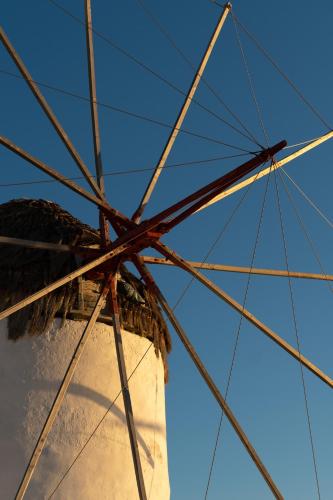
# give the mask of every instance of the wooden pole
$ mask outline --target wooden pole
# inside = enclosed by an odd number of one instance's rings
[[[57,393],[47,418],[40,434],[26,470],[22,479],[15,497],[16,500],[21,500],[24,496],[47,440],[49,434],[52,428],[53,424],[62,404],[74,374],[87,342],[92,332],[101,310],[105,304],[105,300],[110,288],[110,283],[105,283],[102,291],[97,301],[91,316],[83,332]]]
[[[276,170],[282,167],[286,164],[309,151],[314,148],[333,137],[333,131],[330,132],[313,141],[304,147],[285,157],[278,161],[273,163],[270,167],[263,170],[254,176],[252,176],[218,195],[201,208],[196,211],[202,210],[226,197],[231,195],[267,175],[274,169]]]
[[[22,246],[27,248],[47,250],[58,252],[70,252],[82,254],[86,254],[93,255],[100,254],[100,249],[99,245],[93,246],[75,246],[63,244],[59,244],[46,242],[35,241],[23,239],[4,236],[0,236],[0,245]]]
[[[86,190],[74,182],[68,179],[56,170],[50,167],[15,144],[7,138],[3,136],[0,136],[0,144],[1,144],[42,171],[58,181],[78,194],[79,194],[90,201],[100,206],[104,206],[105,204],[102,200]]]
[[[201,375],[204,379],[211,392],[229,421],[236,433],[248,452],[262,476],[265,480],[276,499],[283,500],[283,496],[280,492],[266,468],[262,462],[255,449],[250,442],[242,428],[211,377],[205,367],[185,333],[175,317],[171,309],[162,295],[157,296],[162,307],[178,335],[184,346]]]
[[[86,31],[87,46],[88,66],[89,81],[91,114],[92,122],[93,140],[94,146],[95,166],[97,178],[97,182],[103,196],[105,195],[103,169],[101,154],[101,149],[99,128],[96,89],[96,81],[95,70],[94,53],[92,29],[91,4],[90,0],[85,0]]]
[[[283,339],[258,319],[251,313],[235,300],[215,284],[198,271],[165,245],[160,242],[156,242],[153,247],[166,257],[174,262],[178,266],[184,269],[197,279],[214,293],[242,315],[250,322],[293,357],[304,365],[308,369],[324,382],[331,388],[333,388],[333,380],[329,377]]]
[[[26,67],[9,40],[3,29],[0,26],[0,39],[22,75],[35,97],[56,131],[58,135],[65,145],[67,149],[78,166],[89,184],[95,193],[99,198],[103,199],[102,193],[91,174],[76,150],[72,143],[45,99],[36,83],[33,81],[32,77]]]
[[[314,273],[310,273],[291,271],[268,269],[234,266],[201,262],[191,261],[185,260],[186,263],[195,268],[218,271],[240,273],[281,277],[286,277],[318,280],[333,281],[333,275],[327,274],[328,275]],[[168,259],[149,256],[142,256],[143,261],[150,264],[157,264],[171,266],[175,266],[175,263]],[[1,243],[1,236],[0,241]]]
[[[134,262],[137,266],[145,280],[148,286],[156,296],[158,300],[193,362],[209,388],[213,396],[216,400],[221,408],[225,413],[230,423],[243,444],[250,455],[256,466],[268,485],[276,499],[283,500],[283,497],[261,460],[230,408],[198,355],[186,334],[159,288],[157,286],[151,275],[144,265],[142,257],[138,257]]]
[[[138,490],[140,500],[145,500],[147,499],[143,475],[139,451],[133,413],[131,398],[128,384],[128,380],[124,355],[120,322],[119,307],[117,297],[117,278],[115,274],[111,280],[111,304],[116,351],[123,399],[127,425],[129,436]]]
[[[70,273],[51,284],[38,291],[24,299],[0,312],[0,320],[4,319],[14,313],[39,299],[51,292],[71,281],[89,271],[95,268],[127,249],[127,244],[118,245],[118,246],[92,261],[85,265]]]
[[[135,222],[139,222],[143,212],[152,194],[158,179],[170,153],[186,115],[201,78],[209,59],[224,23],[231,8],[231,4],[227,3],[224,8],[209,42],[192,82],[181,109],[176,120],[163,151],[139,205],[139,206],[131,219]]]
[[[94,147],[95,167],[97,178],[97,183],[102,194],[105,198],[105,190],[102,159],[98,115],[96,86],[95,65],[94,57],[93,36],[92,27],[91,4],[90,0],[85,0],[85,15],[86,21],[85,25],[86,29],[87,53],[90,97],[90,104]],[[100,209],[100,231],[104,248],[109,240],[109,229],[107,220],[103,212]]]
[[[58,172],[24,150],[16,145],[8,139],[0,135],[0,144],[1,144],[39,169],[83,197],[100,207],[103,208],[108,215],[117,219],[123,224],[131,221],[118,211],[114,209],[105,201],[90,193],[74,182],[68,179]]]

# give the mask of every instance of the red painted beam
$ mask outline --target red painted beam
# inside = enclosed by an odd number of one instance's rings
[[[163,226],[163,232],[167,231],[184,220],[216,196],[259,166],[273,158],[275,154],[281,150],[287,145],[287,141],[281,141],[271,148],[262,151],[260,154],[224,175],[175,204],[157,215],[150,220],[160,217],[162,219],[166,218],[193,202],[191,206],[179,215]]]
[[[152,245],[164,233],[168,231],[188,217],[211,199],[257,167],[269,160],[279,151],[285,147],[287,141],[281,141],[271,148],[262,151],[260,154],[224,175],[152,217],[152,218],[142,222],[138,225],[124,216],[120,219],[116,218],[109,219],[113,226],[119,237],[109,248],[111,250],[125,244],[131,243],[131,246],[120,252],[129,256],[142,250],[142,249]],[[170,221],[163,224],[164,220],[188,205],[192,205]],[[124,225],[128,228],[124,230]],[[99,268],[95,271],[101,271]],[[107,263],[105,267],[109,266]]]

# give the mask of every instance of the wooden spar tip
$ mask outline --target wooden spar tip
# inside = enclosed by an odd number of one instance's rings
[[[283,140],[278,143],[270,148],[268,148],[262,151],[260,154],[265,154],[265,157],[267,154],[268,159],[271,158],[273,159],[274,155],[283,149],[287,146],[287,141],[285,140]]]
[[[225,4],[221,4],[215,0],[211,0],[212,2],[213,3],[218,6],[224,9],[226,9],[231,10],[232,8],[232,4],[229,2],[228,2]]]

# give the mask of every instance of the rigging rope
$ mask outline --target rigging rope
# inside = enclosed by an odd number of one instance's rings
[[[167,128],[172,130],[174,126],[146,116],[126,110],[126,109],[113,106],[109,104],[99,101],[95,101],[98,106],[129,116],[158,125],[162,127]],[[223,145],[230,148],[245,152],[252,153],[252,152],[242,148],[224,142],[210,137],[195,133],[184,128],[174,129],[182,133],[203,139],[207,141]],[[58,92],[63,94],[86,102],[90,104],[90,98],[68,91],[58,87],[53,86],[34,80],[29,80],[38,85],[53,91]],[[6,70],[0,70],[0,73],[25,81],[25,79],[21,76]]]
[[[252,277],[252,271],[257,250],[259,239],[266,203],[268,188],[271,175],[271,168],[266,182],[259,218],[255,240],[251,260],[250,268],[246,285],[242,307],[242,311],[238,325],[234,347],[227,382],[224,399],[227,401],[234,367],[236,358],[237,350],[239,343],[240,334],[244,316],[244,310],[246,306],[251,277]],[[213,470],[215,462],[217,449],[221,434],[224,412],[222,411],[220,417],[212,455],[206,487],[204,499],[207,500]]]
[[[220,157],[198,160],[194,160],[185,162],[170,164],[163,167],[165,169],[170,169],[175,168],[201,166],[205,163],[211,163],[239,157],[248,156],[247,152],[242,154],[232,155]],[[146,167],[148,168],[121,170],[123,171],[111,171],[103,173],[104,177],[109,176],[115,176],[128,175],[133,174],[142,173],[155,170],[155,167]],[[35,181],[27,181],[7,183],[0,184],[0,188],[3,187],[8,187],[28,185],[38,184],[53,183],[60,183],[60,181],[56,179],[50,179],[44,180],[40,179]],[[73,180],[71,181],[87,179],[85,176],[76,176],[74,177],[64,177],[65,180]],[[90,175],[91,178],[96,178],[96,175]]]
[[[333,294],[333,287],[328,279],[327,274],[324,269],[319,253],[312,239],[300,214],[298,210],[295,202],[288,188],[284,179],[279,171],[278,172],[279,176],[290,203],[296,216],[299,225],[305,237],[308,242],[312,252],[321,270],[321,274],[325,275],[327,285]]]
[[[251,261],[242,307],[243,308],[238,327],[228,376],[225,394],[225,400],[227,401],[232,376],[236,358],[242,324],[244,316],[243,312],[245,308],[247,300],[251,277],[253,267],[263,218],[266,202],[267,193],[270,179],[271,169],[270,170],[266,183],[259,219],[255,241]],[[254,83],[249,68],[240,36],[234,16],[232,11],[232,17],[236,36],[242,59],[248,79],[250,91],[256,108],[258,119],[268,148],[269,139],[262,116],[262,112],[255,92]],[[224,412],[222,411],[219,422],[210,465],[204,499],[207,500],[211,479],[216,457],[217,449],[221,434],[224,415]]]
[[[267,132],[264,123],[262,115],[262,111],[259,105],[258,99],[257,99],[255,90],[254,83],[244,51],[235,17],[233,11],[231,11],[232,18],[235,32],[242,59],[245,69],[247,76],[251,94],[253,99],[256,110],[260,126],[263,132],[267,149],[269,146],[269,140]]]
[[[305,199],[310,205],[323,219],[333,230],[333,223],[319,208],[300,187],[292,177],[282,168],[281,169],[284,174],[292,183]]]
[[[158,29],[169,42],[171,45],[192,70],[196,71],[195,65],[192,62],[186,55],[178,46],[170,34],[161,23],[158,19],[147,6],[143,0],[137,0],[137,2],[141,7],[146,14],[156,26]],[[261,148],[262,147],[255,137],[248,129],[241,120],[231,109],[225,102],[211,84],[207,80],[202,74],[201,76],[201,80],[204,84],[220,103],[238,123],[243,129],[246,133],[241,132],[238,128],[234,129]],[[235,128],[231,125],[230,123],[230,127]]]
[[[289,273],[289,267],[287,246],[286,237],[282,213],[276,170],[274,170],[274,176],[276,193],[276,197],[279,215],[280,225],[283,244],[285,264],[288,275],[288,284],[292,313],[293,323],[299,358],[299,363],[304,399],[308,429],[314,469],[317,490],[318,498],[320,500],[321,497],[316,456],[313,435],[310,414],[308,399],[303,366],[300,359],[301,354],[300,341],[296,313],[293,290],[291,280]]]
[[[312,112],[322,123],[328,130],[332,130],[332,128],[313,105],[310,102],[299,89],[296,85],[286,74],[280,67],[273,58],[268,52],[260,43],[257,39],[240,21],[237,16],[233,12],[233,16],[236,20],[238,24],[255,45],[275,68],[279,73],[293,89],[301,99]]]
[[[322,136],[317,136],[317,137],[307,140],[297,143],[290,145],[285,146],[283,149],[290,149],[299,146],[308,144],[315,141],[319,139],[321,139]]]
[[[259,175],[261,170],[259,170],[253,183],[249,184],[249,185],[244,192],[242,196],[235,206],[228,219],[221,230],[218,235],[213,242],[207,253],[205,255],[202,261],[203,265],[208,259],[218,243],[220,242],[224,235],[226,231],[242,204],[255,182],[256,179]],[[179,305],[187,292],[192,285],[196,278],[191,277],[178,298],[173,308],[174,311]]]
[[[187,96],[187,93],[182,90],[174,84],[161,75],[127,51],[114,42],[113,40],[96,30],[97,29],[92,28],[92,31],[95,35],[103,40],[113,47],[116,50],[136,64],[147,71],[155,77],[183,96]],[[199,107],[239,133],[245,135],[222,117],[218,115],[213,111],[202,104],[196,99],[192,97],[191,101]],[[86,24],[78,17],[74,15],[69,11],[54,0],[49,0],[50,3],[62,11],[71,18],[83,26]]]

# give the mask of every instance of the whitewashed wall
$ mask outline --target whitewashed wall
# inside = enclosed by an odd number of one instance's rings
[[[57,389],[85,324],[83,321],[67,321],[60,329],[60,323],[58,319],[47,333],[37,337],[24,337],[15,343],[7,339],[7,321],[0,322],[0,500],[13,500],[17,488]],[[89,340],[63,406],[57,418],[26,496],[30,500],[47,499],[63,475],[93,431],[120,390],[120,386],[112,327],[98,323]],[[67,500],[134,500],[138,498],[136,483],[121,394],[93,437],[52,498]],[[152,346],[129,382],[147,494],[150,500],[166,500],[170,498],[167,458],[163,364]],[[125,331],[123,339],[128,376],[151,344],[148,340]]]

